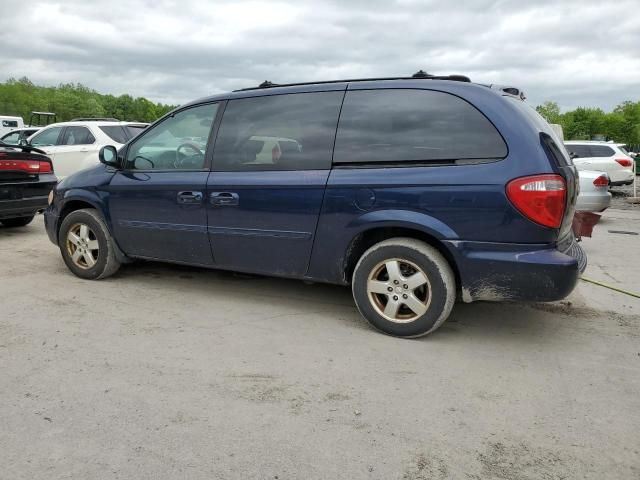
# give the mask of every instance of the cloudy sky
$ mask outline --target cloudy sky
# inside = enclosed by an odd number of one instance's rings
[[[552,99],[566,109],[582,105],[609,109],[625,99],[640,101],[640,0],[560,0],[556,1],[496,0],[454,1],[388,0],[284,0],[280,1],[130,0],[93,1],[85,0],[47,1],[1,0],[0,11],[0,82],[9,77],[27,76],[37,84],[54,85],[63,82],[80,82],[102,93],[129,93],[165,103],[179,104],[204,95],[250,86],[267,79],[277,83],[354,77],[408,75],[421,68],[433,74],[462,73],[477,82],[515,85],[524,89],[533,105]]]

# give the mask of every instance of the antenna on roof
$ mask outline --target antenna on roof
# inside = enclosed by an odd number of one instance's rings
[[[273,83],[270,81],[266,80],[260,84],[259,87],[260,88],[267,88],[272,87],[277,85]]]

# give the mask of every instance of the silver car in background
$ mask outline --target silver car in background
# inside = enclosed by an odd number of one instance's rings
[[[579,170],[579,182],[580,188],[576,203],[576,211],[593,212],[602,212],[610,206],[612,196],[609,190],[609,185],[610,181],[608,175],[604,172],[585,170]]]

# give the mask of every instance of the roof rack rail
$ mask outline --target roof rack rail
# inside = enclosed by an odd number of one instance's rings
[[[72,121],[108,121],[119,122],[120,120],[115,118],[105,117],[79,117],[81,118],[76,118],[69,120]]]
[[[417,79],[440,80],[446,80],[462,82],[471,82],[469,77],[462,75],[446,75],[442,76],[438,75],[432,75],[422,70],[420,70],[409,77],[382,77],[362,78],[342,79],[322,81],[302,82],[281,84],[277,84],[267,80],[263,82],[257,87],[251,87],[234,90],[234,92],[255,90],[280,87],[299,86],[321,84],[343,83],[350,82],[378,81],[391,80],[413,80]]]

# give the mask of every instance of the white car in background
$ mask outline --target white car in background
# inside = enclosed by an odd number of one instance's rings
[[[623,150],[617,144],[599,141],[566,141],[565,146],[567,150],[572,155],[574,164],[578,170],[598,171],[607,173],[611,186],[628,185],[632,183],[634,179],[633,168],[633,159]]]
[[[609,179],[606,173],[595,171],[591,171],[579,170],[579,182],[580,188],[576,203],[576,211],[591,212],[602,212],[610,206],[612,196],[609,190]]]
[[[51,158],[57,178],[61,179],[71,174],[99,163],[98,154],[101,147],[105,145],[112,145],[118,148],[145,129],[149,124],[136,122],[123,122],[112,119],[90,119],[84,118],[66,122],[62,122],[49,125],[27,139],[29,144],[42,150]]]

